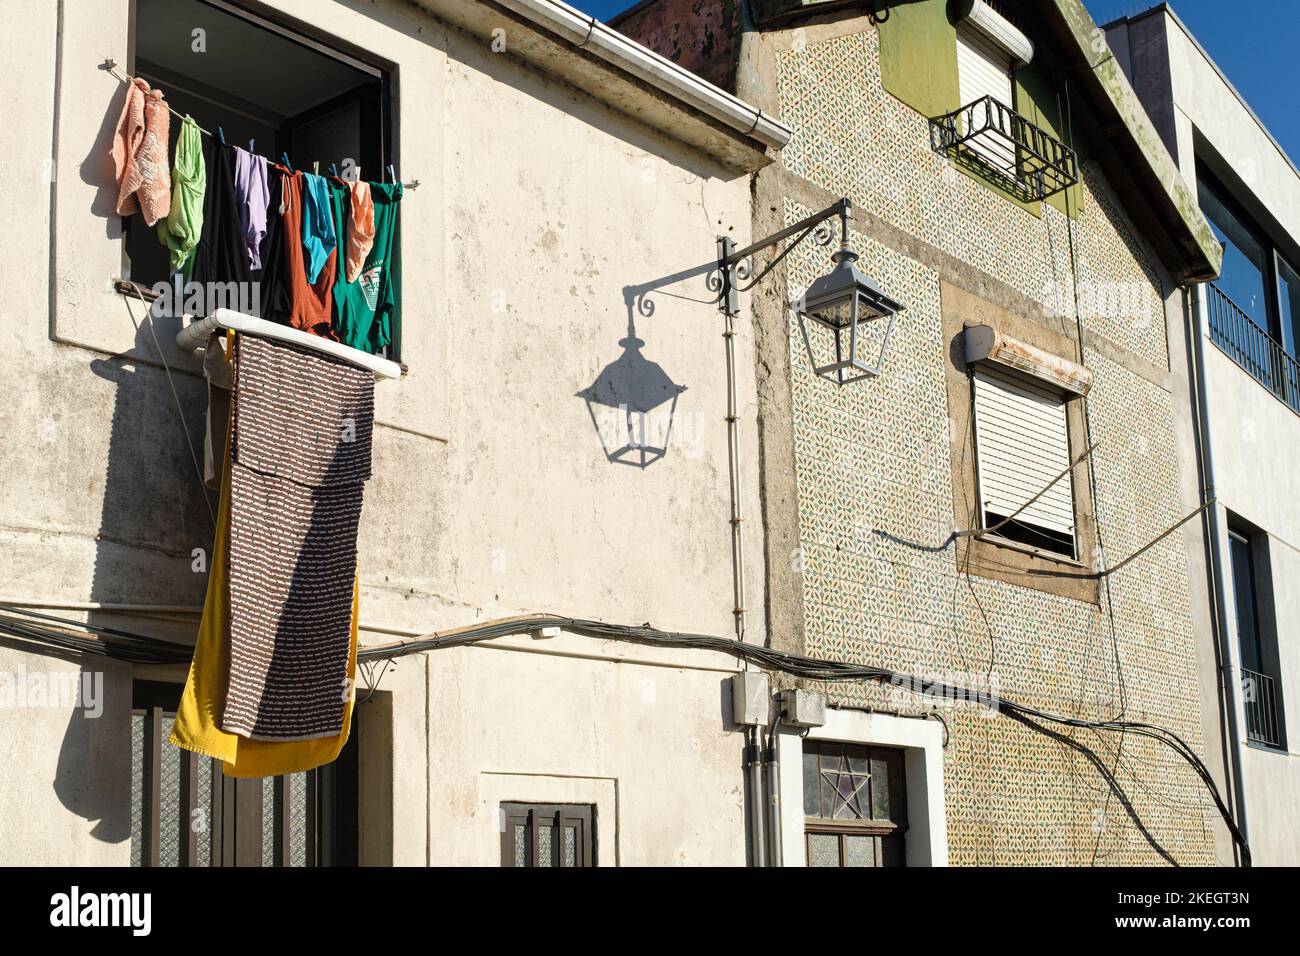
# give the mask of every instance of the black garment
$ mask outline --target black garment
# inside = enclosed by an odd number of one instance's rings
[[[276,165],[272,164],[268,166],[268,192],[267,229],[260,248],[261,270],[253,271],[253,280],[259,283],[260,317],[288,325],[292,302],[292,286],[285,281],[284,251],[285,243],[292,238],[287,236],[280,208],[286,194],[283,187],[284,175]]]
[[[227,295],[226,307],[238,309],[240,301],[252,303],[252,278],[246,244],[243,239],[238,200],[235,185],[235,148],[209,139],[206,144],[205,155],[207,182],[204,205],[204,219],[190,280],[202,284],[204,291],[203,302],[196,312],[196,316],[204,316],[212,307],[221,305],[213,285],[233,282],[239,284],[228,292],[234,292],[235,302]]]

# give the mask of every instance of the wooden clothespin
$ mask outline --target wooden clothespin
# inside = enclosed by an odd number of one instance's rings
[[[319,161],[313,161],[313,175],[319,175]]]

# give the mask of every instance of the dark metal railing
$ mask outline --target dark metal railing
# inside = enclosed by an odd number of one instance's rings
[[[967,104],[950,113],[930,120],[932,147],[936,152],[945,153],[964,166],[994,175],[1003,184],[1025,200],[1042,200],[1075,184],[1079,181],[1077,158],[1073,150],[1045,131],[990,95]]]
[[[1208,283],[1207,301],[1210,339],[1238,365],[1294,411],[1300,414],[1300,361],[1287,353],[1283,346],[1213,283]]]
[[[1264,674],[1242,668],[1242,690],[1246,716],[1247,739],[1277,748],[1281,743],[1279,715],[1277,704],[1276,684],[1273,678]]]

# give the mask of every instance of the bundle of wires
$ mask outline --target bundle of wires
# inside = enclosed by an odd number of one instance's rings
[[[643,644],[718,651],[772,670],[819,682],[872,681],[888,683],[911,683],[914,677],[891,669],[815,658],[730,639],[708,635],[660,630],[647,625],[632,626],[553,615],[525,615],[428,634],[422,637],[360,648],[356,654],[359,665],[421,653],[468,646],[502,637],[555,627],[575,634]],[[0,605],[0,634],[40,644],[141,664],[189,663],[192,648],[115,629],[92,625],[14,606]],[[1187,743],[1170,730],[1146,723],[1122,720],[1096,721],[1057,715],[1001,697],[996,700],[997,711],[1025,726],[1059,739],[1060,735],[1045,728],[1043,724],[1138,735],[1159,741],[1188,763],[1203,782],[1240,851],[1243,865],[1250,866],[1250,852],[1207,767]],[[969,689],[937,682],[926,690],[938,696],[970,697]]]

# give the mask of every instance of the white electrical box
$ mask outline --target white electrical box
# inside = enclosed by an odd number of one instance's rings
[[[781,696],[784,712],[783,720],[786,725],[803,728],[819,727],[825,725],[826,698],[823,694],[806,690],[793,689],[784,691]]]
[[[731,676],[733,719],[737,725],[766,725],[769,716],[770,682],[767,674],[760,671],[745,671]]]

